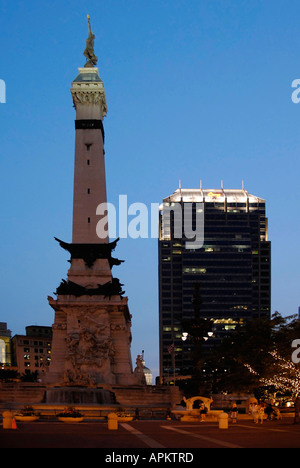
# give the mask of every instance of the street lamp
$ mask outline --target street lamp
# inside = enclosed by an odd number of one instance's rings
[[[183,340],[181,341],[186,341],[188,337],[188,333],[187,332],[183,332],[182,335],[181,339]]]

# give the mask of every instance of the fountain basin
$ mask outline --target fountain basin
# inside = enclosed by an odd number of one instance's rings
[[[55,387],[51,388],[48,388],[46,392],[46,404],[62,404],[71,405],[88,404],[105,405],[109,405],[114,403],[114,394],[108,390],[95,388],[77,387]]]

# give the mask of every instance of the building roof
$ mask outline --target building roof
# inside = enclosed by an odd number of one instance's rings
[[[265,200],[257,196],[249,194],[246,190],[242,189],[186,189],[178,188],[173,194],[163,199],[163,203],[174,202],[220,202],[224,202],[226,198],[227,203],[246,203],[248,199],[248,203],[265,203]]]

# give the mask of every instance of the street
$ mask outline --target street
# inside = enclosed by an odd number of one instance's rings
[[[107,423],[100,421],[88,421],[76,424],[70,424],[54,421],[40,421],[32,423],[17,423],[17,429],[4,429],[0,426],[0,448],[100,448],[104,461],[109,462],[109,457],[105,461],[106,456],[116,457],[111,461],[117,462],[116,456],[122,456],[122,449],[132,449],[132,453],[138,454],[139,450],[134,449],[149,449],[151,453],[166,452],[170,449],[185,454],[187,449],[214,448],[300,448],[300,424],[294,424],[292,418],[285,418],[280,421],[265,421],[262,425],[253,423],[251,419],[239,421],[235,424],[230,423],[228,429],[219,429],[217,422],[192,423],[183,423],[176,421],[137,421],[119,424],[118,430],[108,430]],[[130,454],[130,450],[125,451]]]

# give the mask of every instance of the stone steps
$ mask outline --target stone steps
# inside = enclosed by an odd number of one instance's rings
[[[43,401],[45,394],[46,389],[44,386],[40,385],[16,382],[12,384],[10,383],[2,383],[0,386],[0,403],[39,403]]]

